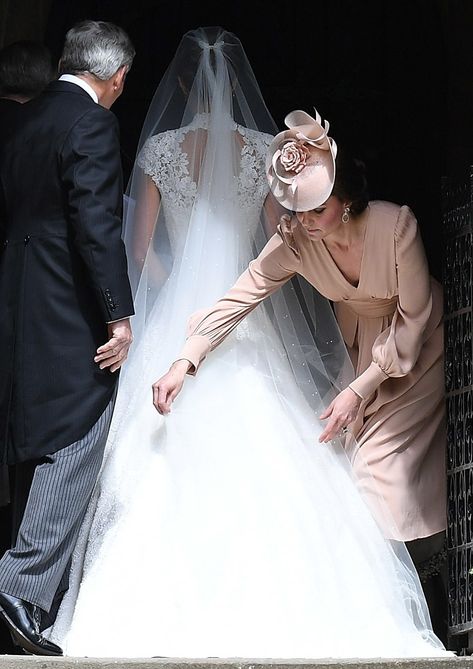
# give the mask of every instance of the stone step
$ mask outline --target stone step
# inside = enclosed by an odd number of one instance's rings
[[[333,659],[310,660],[242,659],[235,658],[223,659],[136,658],[71,658],[0,655],[0,669],[163,669],[338,669],[473,669],[473,657],[467,657],[408,659],[370,659],[366,660],[354,659],[341,660]]]

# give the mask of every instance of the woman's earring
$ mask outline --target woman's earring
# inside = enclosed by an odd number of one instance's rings
[[[346,224],[349,222],[350,218],[350,208],[347,206],[346,206],[342,215],[341,219],[344,224]]]

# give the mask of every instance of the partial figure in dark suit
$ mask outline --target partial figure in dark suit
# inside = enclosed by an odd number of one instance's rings
[[[15,120],[21,110],[20,105],[38,96],[44,89],[56,76],[53,70],[50,52],[46,47],[38,43],[30,41],[17,41],[0,50],[0,149],[4,142],[11,134]]]
[[[38,43],[30,41],[17,41],[0,50],[0,152],[6,140],[11,135],[15,123],[22,109],[21,105],[39,95],[44,89],[55,77],[53,70],[50,52],[46,47]],[[8,473],[6,467],[0,467],[0,507],[9,503]],[[0,551],[7,540],[4,530],[7,524],[0,515]]]
[[[21,124],[5,143],[0,158],[0,436],[1,463],[35,470],[15,545],[0,559],[0,615],[18,645],[32,654],[61,655],[61,649],[40,634],[57,593],[67,587],[67,573],[74,544],[100,468],[112,414],[118,370],[126,358],[132,338],[129,317],[134,314],[121,229],[122,183],[117,120],[109,109],[122,92],[135,49],[122,29],[105,22],[84,21],[68,31],[60,64],[60,78],[48,86],[43,94],[23,107]]]
[[[6,139],[12,134],[15,122],[21,123],[21,111],[24,103],[38,96],[44,89],[56,76],[52,66],[51,52],[43,45],[32,41],[17,41],[0,50],[0,153]],[[16,535],[21,509],[16,506],[15,518],[12,519],[11,490],[11,483],[9,474],[14,476],[14,469],[2,464],[0,468],[0,557],[12,544],[12,533]],[[0,653],[13,653],[14,649],[6,629],[0,629]],[[17,481],[17,485],[21,487],[24,481]],[[29,476],[25,482],[28,487]]]

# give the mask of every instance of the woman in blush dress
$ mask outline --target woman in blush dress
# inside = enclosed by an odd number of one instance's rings
[[[442,288],[430,275],[417,223],[410,209],[387,202],[368,202],[363,165],[340,154],[334,165],[335,146],[320,121],[303,112],[294,112],[285,119],[289,129],[276,137],[268,154],[267,169],[272,191],[280,203],[296,214],[283,216],[277,233],[231,289],[215,306],[192,317],[187,341],[172,370],[154,385],[155,406],[160,413],[167,414],[181,387],[186,373],[195,374],[201,362],[255,307],[295,275],[301,275],[334,304],[337,320],[355,368],[355,379],[339,393],[319,417],[328,421],[318,441],[326,443],[343,432],[346,449],[352,453],[354,468],[368,493],[385,500],[399,539],[406,542],[416,563],[424,563],[430,576],[426,589],[439,631],[445,637],[446,602],[439,570],[446,524],[445,413],[444,402]]]

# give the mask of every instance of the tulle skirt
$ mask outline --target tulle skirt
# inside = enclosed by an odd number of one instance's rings
[[[437,656],[446,652],[433,634],[420,584],[403,545],[386,540],[354,483],[347,456],[339,444],[319,445],[320,424],[292,380],[290,370],[279,364],[277,382],[254,361],[255,339],[247,325],[223,344],[200,369],[196,379],[189,378],[169,417],[160,417],[153,407],[149,379],[143,379],[133,394],[133,411],[118,404],[117,412],[127,416],[117,430],[76,553],[71,588],[52,634],[69,655],[107,656],[242,657],[304,658]]]

